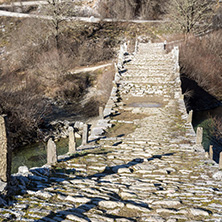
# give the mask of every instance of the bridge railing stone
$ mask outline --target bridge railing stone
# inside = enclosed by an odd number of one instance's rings
[[[175,61],[175,67],[174,68],[175,72],[179,72],[180,69],[179,64],[179,47],[177,46],[175,46],[172,51],[173,53],[173,57]]]
[[[70,126],[68,129],[69,137],[69,153],[72,154],[76,152],[76,140],[75,135],[74,128]]]
[[[213,146],[211,144],[209,147],[209,157],[212,161],[213,159]]]
[[[51,137],[48,141],[47,146],[47,165],[53,165],[57,162],[57,158],[56,145],[52,138]]]
[[[189,112],[187,120],[187,123],[191,123],[192,125],[193,114],[193,110],[189,111]]]
[[[102,119],[104,118],[103,109],[103,107],[99,107],[99,118]]]
[[[120,46],[120,48],[119,53],[117,66],[119,70],[120,69],[121,70],[123,66],[124,60],[124,56],[127,51],[127,43],[126,42]]]
[[[197,145],[201,145],[203,140],[203,128],[202,127],[198,127],[197,129],[196,136],[196,143]]]
[[[136,37],[135,46],[134,53],[135,55],[138,51],[138,39]]]
[[[222,152],[220,152],[219,161],[219,168],[221,171],[222,167]]]
[[[84,146],[88,144],[88,140],[89,128],[88,124],[84,124],[83,128],[82,139],[82,146]]]
[[[7,124],[7,116],[5,115],[1,115],[0,118],[0,165],[1,163],[0,170],[0,179],[2,182],[9,183],[11,174],[11,150],[8,143]]]

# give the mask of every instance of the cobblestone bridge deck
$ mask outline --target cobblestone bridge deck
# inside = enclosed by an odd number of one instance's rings
[[[187,116],[181,95],[180,88],[179,74],[175,72],[175,61],[172,53],[165,54],[162,44],[140,43],[138,53],[125,64],[121,79],[118,85],[119,89],[118,95],[122,100],[117,103],[116,111],[121,114],[113,118],[112,122],[128,130],[132,128],[134,132],[118,137],[99,140],[101,147],[97,149],[80,152],[78,156],[60,163],[48,175],[45,170],[32,170],[33,175],[28,176],[33,179],[28,186],[26,193],[15,197],[11,207],[0,208],[0,217],[6,221],[63,221],[122,222],[139,221],[143,222],[210,221],[222,221],[222,182],[214,176],[218,170],[218,166],[206,158],[203,149],[195,144],[195,134],[190,124],[186,122]]]

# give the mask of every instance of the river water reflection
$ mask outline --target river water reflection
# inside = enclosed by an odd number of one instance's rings
[[[17,173],[19,165],[20,166],[26,165],[28,168],[35,167],[40,167],[47,163],[46,143],[40,142],[42,143],[37,143],[29,145],[22,147],[16,151],[12,153],[12,173]],[[68,138],[64,139],[60,139],[57,143],[56,141],[57,151],[57,155],[61,155],[67,153],[68,151]],[[81,139],[77,139],[77,146],[79,146],[81,142]]]

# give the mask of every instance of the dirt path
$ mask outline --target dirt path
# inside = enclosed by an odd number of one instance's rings
[[[112,65],[114,63],[106,63],[108,64],[99,65],[90,67],[80,68],[73,70],[69,71],[73,74],[84,72],[88,72],[97,70],[103,68],[107,67]]]
[[[92,17],[65,17],[62,19],[66,20],[77,21],[81,21],[91,23],[97,23],[102,21],[107,22],[122,22],[139,23],[162,23],[169,22],[166,20],[126,20],[108,19],[102,19],[91,16]],[[10,12],[2,10],[0,10],[0,16],[9,17],[26,18],[31,18],[44,19],[51,20],[54,18],[51,16],[46,16],[34,14],[19,13],[15,12]]]

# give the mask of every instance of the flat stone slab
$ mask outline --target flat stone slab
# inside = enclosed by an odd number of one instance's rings
[[[122,207],[124,207],[124,203],[116,201],[103,201],[99,202],[99,207],[107,209],[124,208]]]

